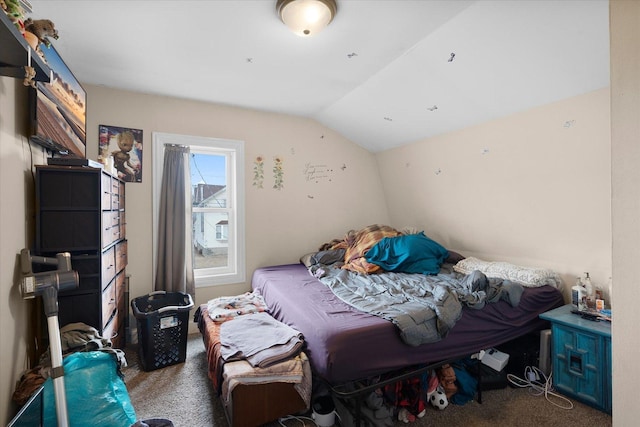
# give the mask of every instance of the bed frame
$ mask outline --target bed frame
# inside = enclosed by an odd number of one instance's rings
[[[385,385],[421,375],[425,372],[466,357],[483,349],[494,347],[530,333],[548,328],[548,323],[539,318],[539,314],[564,304],[562,293],[557,289],[548,285],[534,288],[525,288],[517,308],[504,301],[489,303],[481,310],[464,307],[460,318],[445,338],[437,342],[413,347],[406,344],[400,339],[397,327],[387,320],[357,310],[336,297],[331,290],[310,273],[302,263],[258,268],[252,278],[253,291],[263,295],[272,317],[302,332],[305,342],[305,352],[311,363],[314,385],[324,383],[335,398],[353,403],[355,423],[359,426],[362,404],[369,393]],[[235,402],[245,402],[255,410],[257,398],[267,406],[278,404],[269,400],[269,395],[273,395],[273,385],[261,390],[250,385],[234,396],[234,407],[229,419],[234,426],[241,408]],[[262,411],[263,419],[273,420],[283,415],[282,411],[299,412],[301,408],[294,404],[294,408],[273,408],[275,412],[269,413]],[[276,399],[281,403],[286,399]]]
[[[257,269],[253,274],[252,289],[263,296],[273,317],[301,332],[305,339],[305,351],[311,362],[315,380],[326,383],[335,397],[355,402],[356,421],[358,419],[360,406],[367,395],[379,387],[405,379],[420,376],[424,372],[469,356],[481,350],[497,346],[527,334],[549,328],[548,323],[539,318],[539,314],[564,304],[562,293],[553,286],[525,287],[519,306],[514,308],[505,301],[490,303],[480,310],[465,307],[460,318],[444,340],[411,348],[400,339],[396,327],[389,321],[360,311],[338,299],[328,287],[311,275],[303,264],[291,264]]]

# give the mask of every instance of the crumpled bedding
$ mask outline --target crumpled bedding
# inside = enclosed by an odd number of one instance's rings
[[[345,249],[344,264],[342,267],[344,269],[365,274],[375,273],[381,271],[381,267],[375,264],[368,262],[365,256],[370,249],[381,240],[386,237],[396,237],[401,235],[401,232],[389,226],[377,224],[373,224],[356,231],[352,230],[347,233],[343,240],[334,240],[332,245],[327,248],[332,250],[341,249]]]
[[[445,337],[461,316],[463,304],[480,310],[487,303],[505,300],[515,307],[519,304],[523,289],[521,285],[498,279],[488,279],[483,273],[476,271],[466,276],[445,269],[438,275],[428,275],[388,272],[372,275],[364,275],[341,269],[325,266],[320,268],[310,269],[311,273],[332,290],[336,296],[348,304],[362,311],[391,321],[399,330],[401,339],[409,345],[413,346],[440,341]]]

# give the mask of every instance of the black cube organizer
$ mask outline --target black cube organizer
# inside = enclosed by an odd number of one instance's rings
[[[175,364],[184,362],[186,358],[186,350],[188,327],[189,312],[193,305],[193,301],[189,293],[157,291],[134,299],[131,302],[133,313],[137,320],[138,340],[138,357],[143,370],[149,371]]]

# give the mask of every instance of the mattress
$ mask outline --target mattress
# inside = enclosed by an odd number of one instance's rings
[[[402,342],[396,326],[382,318],[357,310],[336,297],[330,289],[310,274],[303,264],[289,264],[256,269],[252,279],[252,289],[263,296],[273,317],[301,332],[305,341],[305,350],[315,374],[331,384],[338,384],[379,375],[415,365],[426,364],[467,356],[482,349],[493,347],[528,333],[547,328],[548,322],[541,320],[539,314],[564,304],[563,296],[559,290],[549,285],[525,288],[518,307],[514,307],[504,301],[488,304],[481,310],[464,307],[461,317],[445,338],[437,342],[413,347]]]

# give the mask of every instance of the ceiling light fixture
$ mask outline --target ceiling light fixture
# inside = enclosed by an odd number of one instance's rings
[[[277,13],[282,21],[296,34],[303,37],[312,36],[319,32],[332,21],[337,11],[336,0],[278,0],[276,6]]]

